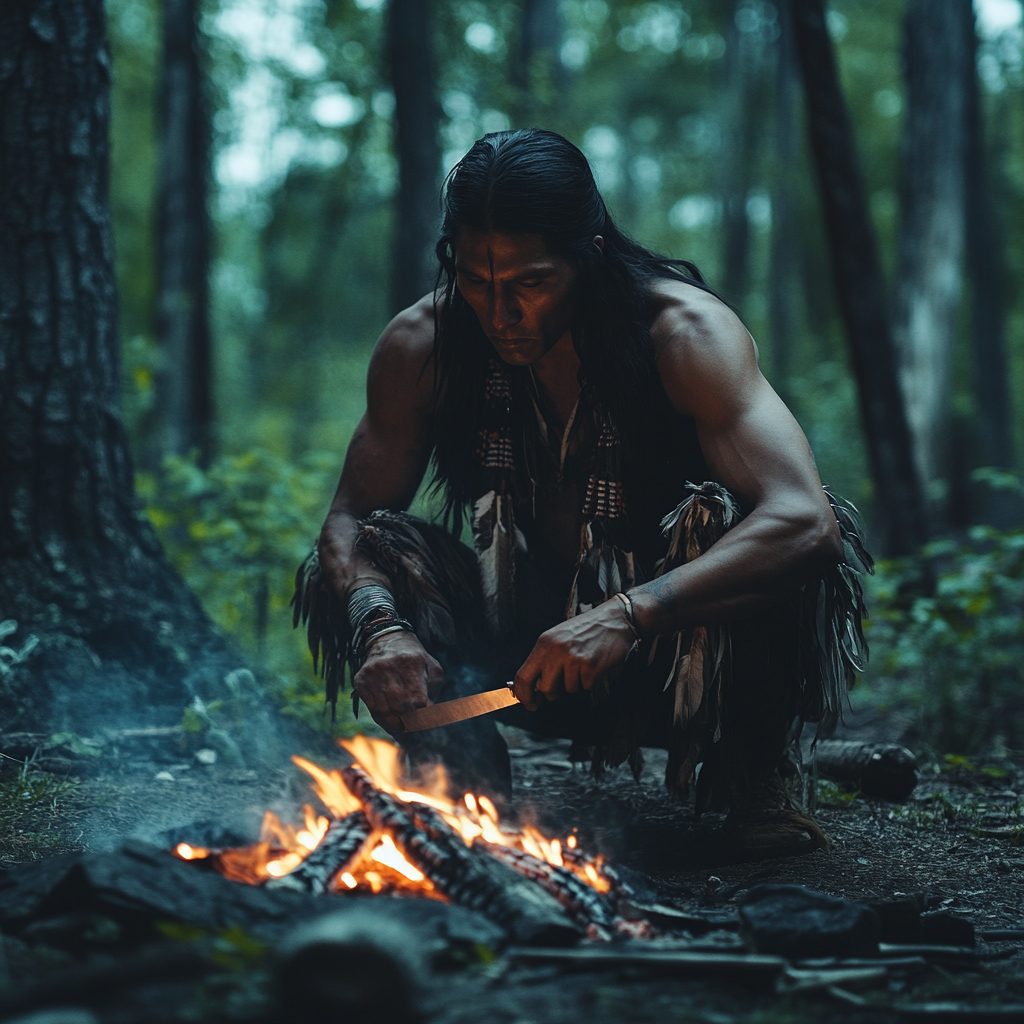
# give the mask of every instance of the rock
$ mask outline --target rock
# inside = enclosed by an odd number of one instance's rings
[[[427,950],[421,936],[366,905],[334,913],[297,928],[280,945],[277,973],[278,1013],[311,1024],[331,1024],[341,1021],[399,1024],[415,1019],[417,995],[426,969]]]
[[[975,929],[973,923],[946,910],[940,910],[921,914],[922,933],[921,940],[924,944],[973,948],[976,943]]]
[[[836,957],[865,957],[877,954],[880,931],[879,915],[867,905],[843,900],[794,885],[759,885],[747,892],[741,899],[739,910],[741,926],[759,953],[774,954],[794,959]]]

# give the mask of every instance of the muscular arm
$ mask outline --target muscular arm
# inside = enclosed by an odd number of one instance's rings
[[[836,520],[823,493],[810,448],[798,424],[758,370],[754,343],[738,318],[720,300],[686,285],[664,282],[656,292],[662,308],[652,330],[661,382],[677,411],[695,418],[701,446],[712,477],[754,508],[749,515],[699,558],[629,592],[642,637],[648,637],[697,624],[742,617],[768,607],[779,595],[827,568],[843,556]],[[516,678],[515,695],[532,708],[535,689],[551,699],[561,692],[591,688],[598,678],[623,664],[633,640],[619,601],[609,601],[544,633]]]
[[[433,337],[433,323],[430,303],[426,299],[400,314],[386,327],[371,356],[367,379],[367,408],[349,444],[339,484],[320,536],[319,549],[322,564],[333,589],[344,598],[357,586],[367,582],[387,582],[365,557],[352,551],[356,533],[356,520],[377,509],[404,510],[409,505],[423,477],[430,452],[427,419],[433,384],[432,368],[428,363]]]
[[[357,520],[377,509],[405,510],[422,480],[430,453],[429,416],[433,377],[429,361],[433,340],[433,311],[428,297],[397,316],[382,333],[371,358],[367,380],[367,409],[350,442],[339,484],[318,542],[322,569],[330,585],[345,603],[353,589],[373,582],[389,587],[389,581],[365,555],[352,550],[358,531]],[[442,677],[440,666],[426,653],[413,633],[392,633],[375,640],[353,685],[377,722],[394,732],[400,729],[400,714],[428,702],[428,688]]]
[[[686,297],[683,306],[671,305],[655,325],[655,342],[662,384],[678,411],[694,416],[701,446],[712,477],[754,508],[749,515],[701,557],[631,591],[642,635],[653,635],[688,625],[740,617],[764,609],[778,596],[842,559],[842,548],[835,517],[825,497],[809,445],[797,422],[760,373],[752,340],[735,314],[712,296],[700,292]]]

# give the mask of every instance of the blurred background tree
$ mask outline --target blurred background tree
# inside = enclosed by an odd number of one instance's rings
[[[834,281],[850,285],[841,258],[861,282],[865,268],[849,233],[827,229],[794,21],[811,0],[430,0],[201,0],[191,52],[203,74],[209,126],[210,439],[172,445],[161,432],[159,373],[188,374],[186,362],[166,359],[161,197],[167,187],[168,15],[186,0],[106,0],[114,63],[112,200],[122,318],[126,407],[133,447],[149,470],[142,482],[159,530],[216,619],[271,661],[291,688],[315,700],[298,637],[289,636],[285,613],[295,553],[315,536],[350,435],[363,410],[363,379],[370,348],[395,307],[428,287],[424,240],[437,218],[436,184],[475,139],[486,131],[535,124],[562,131],[588,154],[613,214],[643,243],[694,262],[743,316],[759,346],[763,370],[798,415],[815,451],[823,479],[863,509],[877,547],[905,555],[931,534],[929,557],[883,571],[875,601],[876,681],[898,680],[937,702],[959,699],[923,674],[906,650],[939,652],[937,635],[974,653],[958,670],[978,692],[988,726],[945,744],[1024,725],[1005,653],[1020,640],[1019,559],[1010,540],[1023,517],[1014,478],[1024,446],[1024,294],[1010,286],[1024,274],[1024,33],[1020,0],[819,0],[822,37],[831,43],[861,183],[856,237],[876,238],[871,307],[860,336],[881,345],[875,322],[936,373],[927,382],[929,413],[908,416],[923,482],[919,522],[905,465],[878,457],[878,445],[896,445],[903,404],[890,391],[865,391],[864,374],[878,374],[882,364],[853,350],[848,303]],[[892,538],[892,517],[904,516],[902,540]],[[998,536],[967,532],[979,523],[1000,529]],[[912,569],[928,563],[931,591]],[[967,576],[986,592],[968,598]],[[193,537],[192,514],[208,524]],[[1003,615],[993,633],[987,608]]]

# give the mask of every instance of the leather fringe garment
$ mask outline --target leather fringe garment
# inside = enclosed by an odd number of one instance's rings
[[[844,561],[764,614],[728,624],[701,626],[645,640],[618,678],[605,680],[593,691],[593,712],[573,742],[574,759],[589,759],[596,776],[627,761],[638,775],[643,745],[665,746],[669,751],[666,786],[684,795],[697,776],[697,808],[741,807],[755,799],[760,785],[773,775],[788,744],[804,721],[819,722],[819,734],[827,735],[839,719],[848,692],[868,655],[861,622],[866,615],[859,575],[873,572],[873,562],[863,545],[856,511],[828,494],[844,544]],[[404,513],[376,512],[361,522],[356,544],[390,578],[399,614],[410,620],[420,640],[429,650],[466,645],[482,629],[497,638],[515,633],[515,565],[527,542],[515,521],[516,510],[529,507],[517,470],[511,415],[511,389],[503,365],[493,359],[485,390],[485,413],[477,450],[484,492],[474,505],[472,519],[475,556],[439,527]],[[615,426],[605,416],[593,416],[598,426],[582,510],[581,544],[565,617],[583,613],[638,582],[621,476],[622,448]],[[315,549],[297,572],[293,622],[307,624],[309,649],[325,680],[327,701],[334,707],[352,651],[346,611],[321,576]],[[716,482],[686,483],[682,502],[661,521],[666,552],[653,571],[657,577],[700,556],[743,518],[736,500]],[[547,425],[533,396],[540,443],[547,443]],[[560,471],[564,468],[571,421],[561,444]]]

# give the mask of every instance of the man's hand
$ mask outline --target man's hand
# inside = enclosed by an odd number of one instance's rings
[[[403,732],[401,715],[429,704],[443,678],[443,670],[440,664],[429,655],[412,632],[402,631],[387,634],[372,642],[363,665],[353,681],[353,690],[367,707],[376,722],[391,733]]]
[[[539,693],[549,700],[556,700],[561,694],[591,689],[598,680],[620,670],[632,648],[635,639],[625,615],[622,603],[614,598],[587,612],[562,622],[541,635],[528,658],[514,678],[514,695],[530,710],[536,710],[535,694]]]

